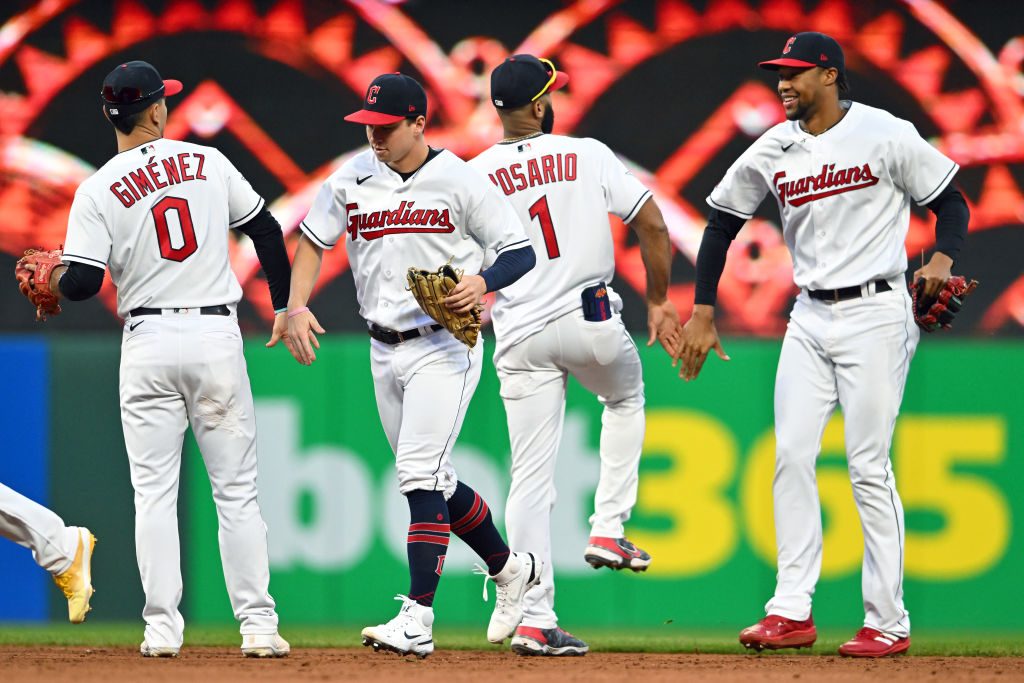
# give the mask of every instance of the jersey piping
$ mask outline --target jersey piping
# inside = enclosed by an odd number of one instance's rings
[[[748,220],[753,217],[753,213],[746,213],[739,210],[724,205],[717,202],[709,195],[706,200],[708,204],[717,209],[727,212],[740,218]]]
[[[631,208],[626,217],[621,220],[627,224],[633,220],[640,209],[652,195],[651,191],[647,191],[638,199],[635,205]]]
[[[943,179],[939,183],[934,190],[923,199],[919,201],[915,200],[918,205],[926,205],[938,195],[948,184],[959,167],[956,163],[954,163]]]
[[[230,223],[228,226],[233,228],[237,225],[240,225],[246,222],[256,213],[257,213],[264,203],[264,199],[261,197],[253,208],[242,217]]]

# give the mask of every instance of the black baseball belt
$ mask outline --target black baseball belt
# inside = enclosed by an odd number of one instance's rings
[[[811,298],[823,301],[830,303],[834,303],[856,298],[861,298],[864,285],[855,285],[855,286],[826,290],[807,290],[808,294]],[[875,291],[878,292],[890,291],[892,288],[886,280],[880,279],[874,281]]]
[[[165,311],[176,313],[187,311],[192,309],[185,307],[163,309],[159,308],[140,307],[131,310],[128,314],[132,317],[147,315],[160,315]],[[210,315],[229,316],[231,312],[227,305],[217,305],[213,306],[206,306],[199,308],[200,315]]]
[[[443,326],[439,324],[434,324],[422,327],[414,328],[404,331],[398,331],[387,328],[371,323],[368,332],[372,338],[385,344],[394,345],[441,330]]]

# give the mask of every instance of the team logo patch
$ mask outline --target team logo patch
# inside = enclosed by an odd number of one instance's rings
[[[835,164],[825,164],[819,174],[788,181],[784,171],[775,174],[772,181],[782,207],[788,203],[795,207],[820,199],[842,193],[861,189],[875,185],[879,180],[872,172],[867,162],[862,166],[856,166],[836,171]]]
[[[783,50],[782,54],[788,54],[791,50],[797,36],[791,36],[788,40]]]

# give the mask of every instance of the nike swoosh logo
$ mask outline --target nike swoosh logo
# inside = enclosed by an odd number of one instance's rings
[[[795,143],[791,141],[788,145],[783,145],[781,148],[783,152],[785,152]]]
[[[357,178],[356,181],[357,185],[360,185],[372,177],[372,174],[362,178]]]
[[[424,635],[425,634],[408,634],[408,632],[404,631],[403,630],[403,634],[405,638],[410,639],[418,638]]]
[[[142,320],[131,324],[129,326],[129,331],[133,331],[140,325],[144,322],[146,321]]]

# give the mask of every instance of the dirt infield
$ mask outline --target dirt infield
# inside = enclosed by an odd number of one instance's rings
[[[419,683],[479,683],[498,679],[552,683],[559,681],[620,682],[627,679],[653,683],[672,681],[788,681],[862,681],[866,680],[935,681],[1024,681],[1024,658],[901,657],[881,660],[854,660],[831,656],[807,656],[593,653],[581,658],[523,658],[507,652],[439,651],[423,660],[357,649],[295,649],[289,658],[277,660],[251,660],[243,658],[236,648],[186,648],[179,659],[143,659],[134,648],[0,647],[0,676],[5,682],[96,681],[115,683],[122,681],[180,681],[197,682],[310,681],[333,680],[382,682],[413,679]]]

